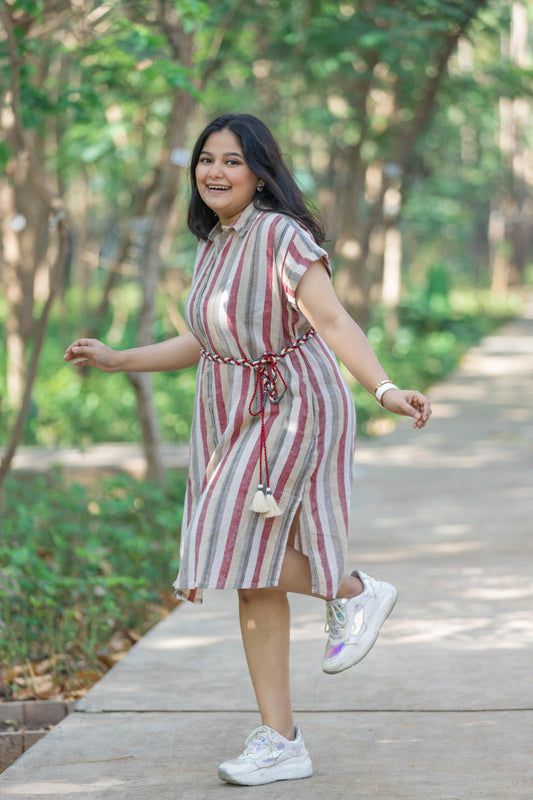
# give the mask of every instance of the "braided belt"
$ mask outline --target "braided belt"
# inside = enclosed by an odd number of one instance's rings
[[[274,404],[279,404],[287,391],[287,384],[280,371],[278,363],[284,357],[298,348],[316,334],[316,329],[310,328],[306,333],[277,353],[269,352],[265,353],[259,358],[255,360],[249,360],[242,358],[224,357],[204,349],[200,350],[203,357],[215,363],[251,368],[256,371],[256,377],[254,391],[248,409],[251,416],[261,418],[260,458],[259,469],[260,481],[252,504],[251,510],[269,517],[278,516],[282,513],[270,489],[270,478],[267,455],[265,421],[265,404],[267,399]],[[257,402],[259,398],[259,408],[254,410]],[[281,390],[278,390],[278,380],[281,384]],[[267,480],[263,482],[263,474]]]

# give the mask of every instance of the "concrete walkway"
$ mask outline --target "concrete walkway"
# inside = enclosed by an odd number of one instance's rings
[[[12,466],[13,470],[25,470],[33,472],[45,472],[56,465],[62,469],[79,471],[90,470],[110,471],[115,470],[125,471],[136,477],[142,478],[145,472],[145,462],[142,448],[139,444],[123,443],[107,443],[93,445],[84,449],[75,448],[61,449],[46,448],[35,446],[26,446],[18,448],[14,457]],[[165,467],[171,469],[184,469],[188,468],[189,452],[188,444],[162,444],[162,456]]]
[[[373,651],[360,665],[338,676],[326,676],[320,671],[324,644],[322,603],[309,598],[293,597],[293,699],[315,770],[313,778],[248,789],[220,784],[215,773],[219,762],[240,752],[245,737],[258,722],[239,638],[235,593],[210,592],[202,608],[184,604],[140,641],[86,697],[69,716],[0,777],[0,797],[11,800],[53,797],[66,800],[207,800],[237,796],[241,800],[356,798],[360,800],[530,800],[533,795],[533,633],[531,559],[533,535],[533,309],[524,319],[511,324],[470,352],[458,374],[432,391],[436,414],[425,432],[412,431],[407,420],[392,435],[360,444],[349,564],[394,582],[401,593],[398,605]]]

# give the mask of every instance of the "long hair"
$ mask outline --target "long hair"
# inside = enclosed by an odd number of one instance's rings
[[[256,209],[280,212],[288,215],[302,224],[310,233],[319,245],[325,240],[324,225],[317,212],[309,207],[284,161],[279,147],[274,137],[266,125],[256,117],[248,114],[227,114],[214,119],[201,133],[192,152],[190,168],[190,177],[192,192],[188,210],[188,227],[197,238],[206,240],[209,233],[217,221],[217,216],[201,199],[197,186],[195,172],[199,157],[209,136],[214,133],[227,129],[236,135],[241,145],[245,162],[251,171],[265,183],[262,193],[256,193],[253,201]]]

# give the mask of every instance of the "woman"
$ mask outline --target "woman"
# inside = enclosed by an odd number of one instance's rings
[[[335,357],[391,412],[413,417],[413,428],[423,428],[432,412],[427,397],[416,391],[402,391],[389,381],[361,329],[348,315],[334,293],[321,223],[304,201],[268,128],[253,116],[242,114],[217,117],[200,135],[191,158],[192,193],[187,223],[200,242],[187,310],[190,332],[162,343],[116,352],[97,340],[79,339],[68,348],[64,359],[108,372],[177,370],[199,364],[180,570],[175,586],[179,596],[201,603],[203,587],[237,589],[242,639],[263,724],[249,735],[242,755],[219,766],[219,778],[228,782],[249,785],[310,776],[313,768],[299,729],[294,727],[289,686],[289,611],[287,591],[311,595],[326,601],[328,637],[323,667],[326,673],[337,673],[357,663],[368,653],[396,600],[397,590],[358,571],[344,573],[356,416],[349,390],[341,375]]]

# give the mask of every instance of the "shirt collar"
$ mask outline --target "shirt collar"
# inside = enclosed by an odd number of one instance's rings
[[[219,235],[229,231],[234,230],[241,239],[249,230],[252,224],[262,212],[256,208],[252,201],[247,207],[245,207],[234,222],[228,226],[224,226],[218,221],[207,236],[210,241],[214,241]]]

